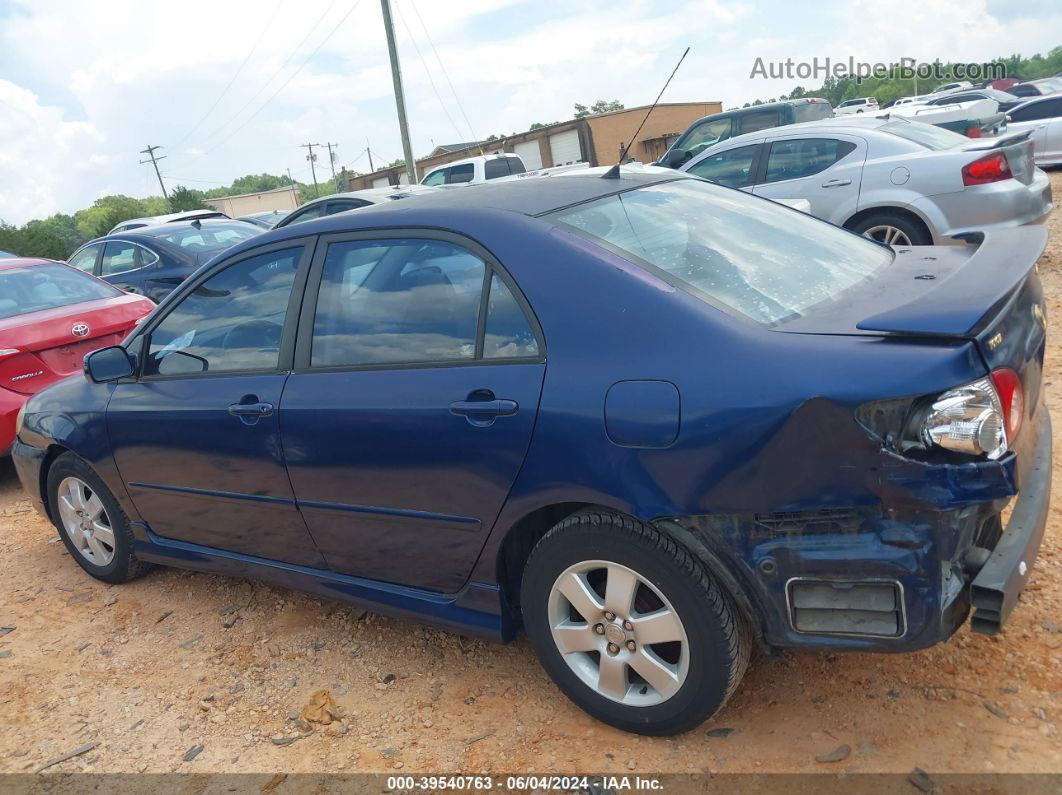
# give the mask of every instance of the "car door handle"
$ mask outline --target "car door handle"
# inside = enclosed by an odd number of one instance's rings
[[[828,188],[846,186],[851,184],[851,179],[843,178],[837,178],[825,181],[821,187]]]
[[[244,418],[268,417],[272,415],[274,410],[273,404],[264,402],[258,402],[254,403],[241,403],[233,404],[228,407],[228,413],[233,416]]]
[[[518,405],[516,401],[505,399],[495,399],[479,401],[457,401],[450,404],[450,410],[452,414],[474,418],[484,419],[502,416],[510,416],[516,414],[518,410]]]

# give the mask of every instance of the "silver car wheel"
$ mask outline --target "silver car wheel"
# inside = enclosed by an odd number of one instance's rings
[[[564,660],[583,683],[602,696],[625,705],[647,707],[666,702],[682,687],[689,669],[689,643],[682,621],[673,606],[657,588],[632,569],[612,562],[594,560],[577,563],[565,570],[554,583],[549,596],[548,617],[553,639]]]
[[[94,565],[105,566],[111,562],[115,553],[115,540],[113,528],[99,496],[83,481],[75,477],[68,477],[59,483],[57,498],[60,519],[70,541],[79,554]]]
[[[910,239],[906,233],[897,227],[886,224],[872,226],[863,232],[863,236],[891,246],[908,246],[912,245]]]

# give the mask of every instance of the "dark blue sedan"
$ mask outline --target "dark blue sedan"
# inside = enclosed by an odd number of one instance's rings
[[[116,233],[90,241],[74,252],[67,261],[69,265],[96,276],[127,292],[143,295],[158,303],[198,267],[229,247],[249,239],[262,232],[261,227],[241,221],[204,219],[147,226]]]
[[[125,582],[155,563],[253,577],[467,633],[508,641],[523,625],[545,668],[565,693],[591,714],[625,730],[662,735],[690,729],[721,707],[739,684],[753,647],[894,652],[922,648],[946,639],[972,614],[975,630],[999,632],[1028,576],[1043,536],[1050,484],[1051,432],[1041,387],[1045,324],[1041,286],[1034,265],[1046,242],[1039,227],[998,232],[966,246],[893,250],[766,200],[669,171],[634,169],[491,184],[374,207],[269,232],[227,250],[182,285],[122,344],[87,357],[87,378],[64,381],[28,401],[13,452],[20,478],[83,569],[105,582]],[[1005,534],[1000,512],[1013,505]]]

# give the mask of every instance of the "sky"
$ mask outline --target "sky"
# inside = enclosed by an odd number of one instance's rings
[[[72,213],[106,194],[159,195],[155,173],[139,151],[156,144],[166,185],[213,189],[247,173],[290,173],[301,182],[312,178],[303,143],[336,143],[337,165],[368,172],[367,146],[377,167],[402,155],[379,0],[229,0],[165,2],[147,0],[0,0],[0,221],[16,224],[58,212]],[[652,102],[685,47],[692,48],[662,101],[712,101],[731,107],[821,81],[750,79],[754,61],[830,59],[891,62],[902,57],[980,62],[1015,53],[1045,53],[1062,42],[1062,4],[1052,0],[822,0],[814,5],[783,0],[579,0],[392,0],[414,155],[424,156],[437,144],[471,140],[571,118],[574,104],[616,99],[631,107]],[[326,149],[320,149],[317,177],[331,176]]]

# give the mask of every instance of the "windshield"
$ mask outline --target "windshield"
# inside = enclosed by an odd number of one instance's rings
[[[66,266],[57,265],[36,265],[25,268],[0,271],[0,320],[38,311],[118,296],[122,292],[101,281]]]
[[[697,180],[687,179],[648,186],[561,210],[546,216],[575,229],[626,258],[714,303],[723,305],[767,326],[805,314],[810,307],[832,298],[889,266],[894,256],[890,250],[830,224],[764,199]]]
[[[165,231],[152,234],[158,239],[192,253],[204,253],[224,249],[255,236],[260,232],[257,227],[247,223],[222,224],[203,224],[198,227],[194,225],[165,227]]]
[[[932,150],[946,150],[968,142],[969,139],[957,133],[932,125],[919,122],[898,121],[894,120],[884,124],[878,129],[923,146]]]

